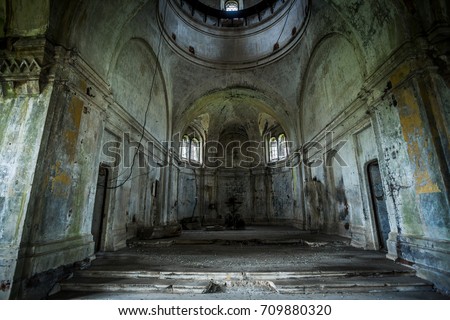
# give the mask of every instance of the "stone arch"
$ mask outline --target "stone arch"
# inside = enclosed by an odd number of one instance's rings
[[[115,100],[132,116],[136,119],[142,119],[142,124],[146,121],[146,128],[158,141],[166,141],[169,135],[170,125],[166,84],[164,78],[161,68],[155,53],[150,46],[145,40],[138,38],[133,38],[125,42],[113,59],[108,77]],[[128,59],[132,51],[134,59]],[[147,113],[147,120],[144,119]]]
[[[312,53],[307,66],[300,95],[300,119],[303,142],[308,142],[331,122],[334,118],[345,110],[356,98],[362,87],[364,80],[364,70],[361,55],[358,50],[346,37],[338,33],[331,33],[319,40]],[[333,55],[329,54],[333,51]]]
[[[239,103],[244,101],[255,108],[261,113],[266,113],[272,117],[286,130],[288,135],[296,137],[295,126],[290,122],[294,119],[291,119],[285,110],[285,106],[281,102],[280,104],[281,98],[269,96],[261,91],[255,89],[238,86],[234,86],[219,90],[214,90],[204,93],[189,103],[189,107],[182,112],[179,116],[174,118],[174,132],[182,132],[184,128],[190,124],[194,119],[200,115],[208,112],[211,107],[211,105],[220,100],[227,101],[235,101]],[[258,121],[258,117],[254,119]]]

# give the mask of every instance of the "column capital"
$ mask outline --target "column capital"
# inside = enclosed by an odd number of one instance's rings
[[[9,39],[8,44],[6,49],[0,51],[0,80],[2,88],[2,92],[3,96],[26,95],[35,95],[41,93],[49,81],[50,68],[54,63],[54,46],[44,38],[21,38],[15,40]]]

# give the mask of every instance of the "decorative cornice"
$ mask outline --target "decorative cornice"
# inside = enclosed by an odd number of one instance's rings
[[[17,95],[30,95],[39,94],[49,82],[48,76],[50,72],[49,68],[54,62],[54,46],[44,38],[21,38],[10,44],[8,49],[0,51],[0,80],[2,87],[2,92],[4,96]]]
[[[41,72],[42,68],[39,64],[34,58],[26,59],[7,58],[0,60],[0,76],[5,77],[30,77],[39,76]]]

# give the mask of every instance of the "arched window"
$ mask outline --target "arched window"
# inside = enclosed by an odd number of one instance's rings
[[[189,135],[184,135],[181,142],[180,147],[180,155],[182,160],[187,161],[192,161],[194,162],[201,163],[201,140],[198,139],[194,137],[195,138],[190,138]]]
[[[269,157],[271,161],[275,161],[278,160],[278,145],[277,140],[275,137],[271,137],[269,141],[270,157]]]
[[[285,134],[280,134],[278,138],[278,146],[279,156],[279,160],[285,159],[287,156],[287,147],[286,138]]]
[[[190,144],[190,140],[188,136],[187,135],[183,136],[183,137],[180,149],[181,158],[185,160],[188,160],[189,154]]]
[[[200,142],[198,139],[194,138],[191,141],[190,159],[193,161],[198,162],[200,162]]]
[[[239,9],[239,5],[238,1],[234,0],[229,0],[225,2],[225,10],[228,11],[238,11]]]
[[[285,134],[283,133],[278,135],[278,137],[270,137],[269,141],[268,142],[268,152],[269,160],[270,162],[274,162],[286,159],[288,154],[288,147]]]

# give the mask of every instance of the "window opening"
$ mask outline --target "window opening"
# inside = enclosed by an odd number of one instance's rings
[[[230,0],[225,2],[225,11],[238,11],[239,9],[239,3],[236,1],[234,0]]]
[[[181,158],[185,160],[187,160],[189,155],[190,141],[189,137],[186,135],[184,136],[183,137],[181,147]]]
[[[268,157],[270,162],[273,162],[286,159],[288,155],[288,143],[286,139],[286,135],[283,133],[279,135],[277,136],[279,137],[270,137],[269,141],[268,142]]]
[[[196,162],[200,162],[200,142],[198,139],[194,138],[193,138],[191,142],[191,150],[190,158],[191,160]]]

